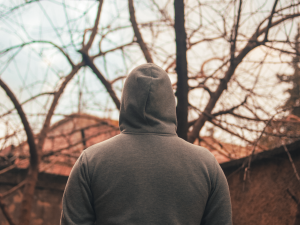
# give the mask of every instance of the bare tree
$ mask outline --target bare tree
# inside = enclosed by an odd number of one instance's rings
[[[213,3],[205,1],[174,1],[175,12],[173,21],[171,17],[172,1],[161,2],[153,1],[149,8],[153,8],[153,13],[159,15],[161,22],[150,26],[139,25],[141,32],[147,33],[151,36],[149,44],[152,57],[157,64],[161,64],[171,76],[177,74],[177,80],[174,85],[177,98],[178,135],[192,143],[197,139],[201,138],[200,132],[213,127],[223,138],[235,137],[245,144],[252,145],[256,143],[256,139],[261,133],[269,119],[274,117],[275,121],[281,120],[288,112],[280,110],[281,96],[277,96],[271,90],[282,90],[281,84],[276,84],[272,67],[281,69],[286,66],[289,58],[298,54],[293,48],[292,35],[297,29],[294,22],[299,15],[299,3],[293,3],[287,2],[278,4],[278,1],[263,1],[258,4],[242,1],[217,1]],[[160,45],[160,39],[164,38],[170,33],[175,31],[175,43],[170,35],[169,42],[176,46],[176,51],[162,51]],[[279,135],[271,132],[264,132],[264,135]],[[259,144],[258,149],[266,148]],[[265,85],[265,94],[261,89]],[[268,80],[272,80],[272,84],[268,84]],[[264,74],[269,69],[268,75]]]
[[[296,31],[295,20],[299,17],[300,3],[287,1],[269,0],[258,2],[241,0],[237,1],[182,0],[148,1],[98,1],[100,2],[30,1],[17,5],[3,3],[1,21],[3,25],[3,47],[0,51],[1,61],[0,73],[3,90],[13,92],[14,100],[7,98],[0,105],[0,126],[5,127],[7,131],[1,133],[0,141],[3,150],[9,143],[18,145],[26,139],[31,141],[30,149],[31,157],[34,158],[33,145],[38,153],[36,162],[31,162],[27,180],[33,181],[17,185],[18,188],[25,185],[23,201],[19,224],[29,224],[32,199],[38,172],[38,160],[63,151],[43,153],[43,147],[52,122],[77,111],[103,115],[118,114],[123,80],[131,69],[140,63],[153,62],[165,69],[170,74],[177,100],[178,135],[192,143],[206,135],[210,129],[212,137],[222,142],[234,142],[245,145],[255,145],[257,149],[265,149],[257,140],[263,135],[279,135],[265,127],[269,122],[282,120],[287,114],[281,108],[283,100],[283,83],[277,83],[276,74],[286,70],[291,57],[300,55],[293,48],[293,37]],[[32,19],[29,14],[33,10],[40,13],[40,23]],[[28,122],[20,121],[17,117],[21,108]],[[31,26],[22,19],[24,15],[36,22]],[[35,143],[27,132],[31,126],[32,133],[36,133]],[[10,221],[3,202],[0,202],[2,208]],[[239,156],[227,155],[233,159]],[[63,13],[55,14],[56,10]],[[279,137],[288,135],[284,133]]]
[[[28,169],[28,174],[26,180],[26,182],[16,186],[19,188],[25,185],[25,188],[23,192],[23,198],[20,213],[19,224],[26,225],[30,224],[31,210],[37,178],[39,170],[39,163],[40,159],[43,154],[42,150],[50,127],[50,122],[60,98],[64,92],[67,85],[82,67],[89,66],[105,87],[119,109],[120,105],[120,102],[116,96],[111,84],[107,81],[93,62],[95,58],[105,54],[109,51],[99,53],[93,56],[89,56],[89,51],[93,43],[98,30],[101,11],[103,1],[100,1],[99,4],[96,17],[93,28],[85,30],[83,34],[82,48],[78,50],[82,56],[82,61],[76,64],[71,59],[67,52],[64,51],[63,47],[59,47],[59,46],[50,41],[36,40],[29,42],[23,43],[20,45],[10,47],[2,51],[2,54],[17,48],[21,49],[23,47],[35,43],[46,43],[51,45],[56,48],[65,56],[71,67],[71,70],[68,75],[62,78],[60,86],[56,91],[50,94],[53,95],[53,99],[47,111],[43,125],[37,137],[37,144],[35,143],[35,139],[30,125],[22,108],[22,106],[17,99],[9,87],[0,79],[0,85],[5,91],[10,99],[13,103],[20,117],[27,136],[27,141],[30,148],[30,165]],[[3,202],[1,200],[1,207],[3,212],[10,224],[15,224],[7,211]],[[91,32],[87,43],[85,43],[85,37],[88,32]],[[12,109],[10,111],[1,116],[6,116],[12,112]],[[6,196],[5,192],[1,197],[1,198]],[[39,96],[34,96],[31,100],[36,98]],[[124,47],[125,46],[121,46],[116,49]],[[116,50],[115,48],[110,51]],[[16,188],[12,189],[16,191]]]
[[[26,116],[20,104],[14,94],[8,86],[0,79],[0,85],[5,91],[8,96],[13,103],[20,117],[25,130],[30,151],[30,165],[28,169],[28,173],[24,183],[23,181],[21,185],[17,185],[18,188],[25,185],[23,193],[23,197],[21,210],[20,223],[18,224],[29,224],[30,219],[30,215],[34,193],[35,187],[37,180],[38,174],[38,170],[40,158],[40,154],[38,152],[37,146],[36,146],[33,133]],[[1,206],[3,213],[11,225],[15,224],[13,220],[7,211],[3,202],[2,203],[2,198],[12,191],[7,191],[9,192],[5,194],[1,194],[0,198],[1,202]],[[15,188],[12,189],[15,190]]]

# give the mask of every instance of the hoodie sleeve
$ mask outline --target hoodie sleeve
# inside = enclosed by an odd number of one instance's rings
[[[90,187],[90,181],[88,171],[88,166],[86,156],[84,151],[76,162],[71,172],[66,185],[63,197],[62,206],[61,225],[90,225],[95,223],[95,217],[93,205],[93,200],[92,193]]]
[[[215,177],[212,182],[212,187],[210,195],[208,200],[206,206],[202,220],[201,225],[232,225],[232,211],[230,197],[229,189],[227,181],[222,169],[217,161],[215,161],[215,167],[214,174],[215,172]]]

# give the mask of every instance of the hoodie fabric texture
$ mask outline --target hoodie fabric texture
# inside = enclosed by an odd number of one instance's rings
[[[138,67],[131,72],[126,80],[122,95],[119,122],[121,133],[114,137],[85,149],[71,171],[65,190],[63,198],[61,221],[61,225],[128,225],[147,224],[172,225],[232,225],[230,196],[227,181],[223,172],[215,158],[207,149],[188,143],[176,135],[176,104],[170,80],[166,72],[154,64],[145,64]]]

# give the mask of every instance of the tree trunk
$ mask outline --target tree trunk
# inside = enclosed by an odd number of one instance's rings
[[[186,53],[187,49],[186,44],[186,33],[185,29],[184,8],[184,0],[174,0],[175,18],[175,24],[174,24],[176,40],[176,61],[177,83],[177,88],[176,92],[177,100],[177,107],[176,109],[178,126],[177,131],[178,136],[187,141],[188,123],[188,83],[187,64],[187,60]]]
[[[26,116],[20,104],[15,96],[8,86],[0,79],[0,85],[5,91],[8,96],[13,103],[20,117],[26,133],[27,137],[27,142],[29,146],[30,158],[30,163],[27,176],[26,181],[25,187],[23,193],[23,199],[21,205],[21,211],[19,221],[20,225],[30,225],[31,211],[35,188],[37,180],[38,174],[38,168],[40,159],[40,155],[36,146],[33,133]]]

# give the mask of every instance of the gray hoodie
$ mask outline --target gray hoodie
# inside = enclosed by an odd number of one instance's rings
[[[61,224],[66,225],[86,225],[90,224],[113,225],[159,224],[164,225],[232,225],[230,196],[227,182],[223,172],[213,155],[206,149],[189,143],[176,136],[176,119],[175,100],[170,80],[166,72],[154,64],[145,64],[138,67],[131,72],[126,80],[122,95],[119,122],[121,133],[110,139],[92,146],[84,150],[72,169],[64,192],[62,209]]]

